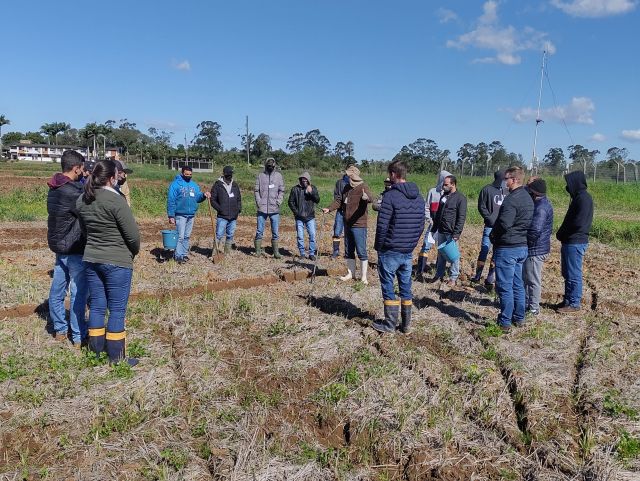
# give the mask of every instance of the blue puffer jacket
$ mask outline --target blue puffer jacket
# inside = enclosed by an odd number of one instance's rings
[[[167,208],[167,212],[169,219],[178,216],[194,216],[198,208],[197,204],[205,200],[205,196],[201,191],[199,185],[194,181],[186,182],[179,173],[170,186],[168,191]]]
[[[411,253],[415,248],[424,229],[425,217],[425,202],[416,184],[411,182],[393,184],[383,197],[378,214],[375,241],[375,250],[379,252],[392,251],[402,253]]]
[[[552,234],[553,224],[553,207],[545,195],[534,199],[534,211],[532,221],[527,233],[528,253],[529,257],[544,255],[550,253],[550,239]]]

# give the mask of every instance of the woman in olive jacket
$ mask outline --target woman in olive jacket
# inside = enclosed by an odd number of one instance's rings
[[[105,350],[111,363],[115,363],[125,360],[133,367],[139,360],[125,357],[125,315],[131,286],[134,256],[138,254],[140,247],[140,234],[134,218],[125,198],[114,189],[118,182],[116,163],[110,160],[102,160],[97,162],[84,188],[84,194],[77,200],[77,208],[87,241],[83,259],[87,264],[86,271],[90,297],[90,313],[88,322],[89,348],[98,355]],[[105,318],[107,307],[110,313],[105,330]]]

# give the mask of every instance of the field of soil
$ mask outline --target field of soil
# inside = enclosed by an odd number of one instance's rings
[[[583,310],[577,315],[561,316],[549,307],[560,300],[563,288],[557,242],[544,271],[544,307],[540,315],[506,335],[495,326],[497,310],[493,293],[468,281],[479,249],[480,227],[466,227],[462,239],[462,284],[452,289],[438,283],[414,283],[414,321],[410,335],[379,335],[369,325],[383,314],[373,248],[373,223],[369,235],[371,262],[368,287],[357,281],[342,282],[336,277],[345,271],[343,260],[328,259],[332,217],[318,217],[321,256],[313,279],[311,262],[296,260],[293,221],[285,217],[281,230],[282,260],[253,257],[254,218],[240,218],[235,250],[221,262],[211,263],[211,224],[207,217],[196,218],[190,262],[182,266],[166,259],[159,232],[168,225],[160,219],[141,222],[143,247],[135,262],[133,289],[127,318],[128,350],[142,360],[136,368],[111,367],[50,337],[46,302],[54,257],[46,245],[46,222],[0,223],[0,480],[416,480],[640,480],[640,252],[592,242],[586,256]]]

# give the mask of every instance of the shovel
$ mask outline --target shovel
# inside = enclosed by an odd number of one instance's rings
[[[218,242],[217,242],[215,225],[211,205],[211,203],[208,199],[207,203],[213,232],[213,240],[212,255],[211,260],[213,264],[218,264],[222,262],[224,258],[224,256],[220,251],[218,247]]]

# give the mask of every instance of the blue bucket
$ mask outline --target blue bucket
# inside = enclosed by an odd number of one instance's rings
[[[444,242],[438,246],[438,250],[444,255],[445,259],[449,262],[453,262],[457,261],[460,257],[460,252],[458,248],[457,243],[453,239]]]
[[[174,250],[177,246],[178,238],[178,234],[177,230],[161,230],[162,235],[163,245],[164,249],[170,250]]]

